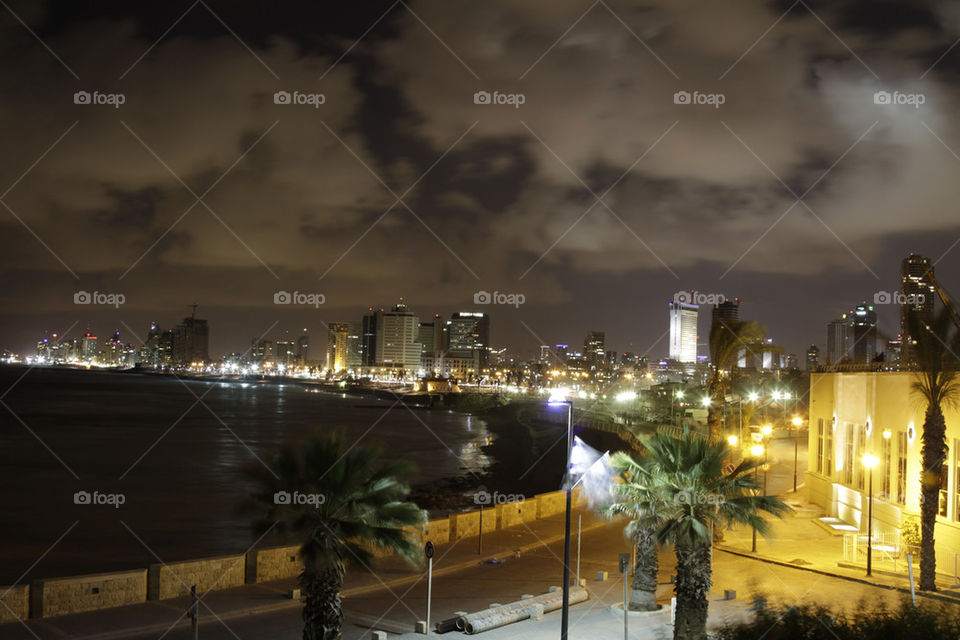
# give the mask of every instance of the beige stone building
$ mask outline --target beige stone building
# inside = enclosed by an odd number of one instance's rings
[[[873,494],[874,562],[891,561],[895,556],[903,567],[904,552],[900,544],[900,533],[906,516],[919,516],[921,457],[921,437],[925,408],[923,398],[912,392],[913,372],[858,372],[815,373],[811,375],[809,449],[806,489],[809,501],[823,508],[829,522],[839,531],[849,532],[851,543],[856,537],[864,550],[863,539],[856,535],[867,531],[869,471],[861,462],[868,452],[879,459],[873,472]],[[937,523],[935,531],[938,573],[953,575],[960,552],[960,411],[944,406],[948,452],[944,460]]]

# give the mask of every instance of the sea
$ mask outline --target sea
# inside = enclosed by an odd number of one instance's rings
[[[181,380],[173,377],[131,372],[0,366],[0,500],[4,508],[0,533],[0,586],[27,582],[33,579],[142,568],[151,564],[246,552],[257,538],[251,530],[250,515],[240,508],[253,487],[243,468],[252,465],[269,465],[280,446],[302,444],[313,435],[341,431],[349,444],[359,441],[382,446],[385,460],[405,459],[417,464],[413,485],[463,475],[481,476],[493,462],[482,450],[492,440],[485,422],[475,417],[442,410],[411,408],[375,397],[338,394],[300,383]]]

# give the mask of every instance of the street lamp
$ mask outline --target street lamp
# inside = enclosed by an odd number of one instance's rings
[[[762,445],[757,444],[752,446],[750,449],[750,453],[754,458],[758,458],[764,454],[765,450]],[[757,534],[756,528],[754,526],[752,534],[752,552],[756,552]],[[757,483],[757,468],[755,465],[754,472],[754,482]]]
[[[862,459],[863,464],[869,471],[869,486],[868,490],[869,496],[868,521],[868,536],[867,559],[867,566],[866,575],[871,577],[872,563],[872,515],[873,493],[872,485],[873,471],[878,462],[878,458],[871,454],[865,454]]]
[[[569,568],[570,556],[572,497],[572,491],[573,487],[571,469],[571,459],[573,440],[572,402],[566,398],[564,393],[558,389],[551,394],[548,404],[552,406],[566,406],[567,414],[567,447],[566,468],[564,477],[566,506],[565,511],[564,555],[563,562],[562,601],[561,640],[567,640],[569,617],[569,582],[570,572]]]
[[[737,435],[731,435],[727,437],[727,442],[728,442],[730,446],[736,446],[739,440]]]

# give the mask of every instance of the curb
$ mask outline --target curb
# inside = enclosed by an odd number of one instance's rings
[[[874,582],[866,579],[834,573],[824,570],[801,566],[763,556],[737,550],[722,546],[716,544],[715,549],[733,555],[793,569],[805,571],[825,576],[844,580],[873,587],[896,591],[908,595],[912,593],[909,587],[902,587]],[[953,604],[960,604],[960,597],[947,596],[940,593],[934,593],[916,590],[916,596]]]
[[[486,560],[492,558],[503,560],[513,557],[517,552],[523,553],[563,540],[565,534],[558,534],[505,551],[441,568],[433,571],[435,577],[457,572],[480,565]],[[110,640],[123,638],[135,633],[144,634],[162,633],[189,625],[189,619],[185,616],[175,623],[159,623],[146,626],[135,626],[82,636],[71,636],[77,640]],[[303,603],[299,600],[286,600],[282,601],[230,611],[215,616],[208,611],[205,617],[201,611],[201,616],[213,620],[220,619],[226,621],[238,618],[269,613],[290,608],[299,608]],[[374,583],[342,590],[341,597],[345,598],[360,595],[385,588],[390,589],[423,579],[424,574],[413,574],[388,581]],[[609,524],[604,519],[582,527],[581,531],[586,532]],[[48,623],[55,627],[56,618],[48,618]],[[111,611],[105,608],[104,612]]]

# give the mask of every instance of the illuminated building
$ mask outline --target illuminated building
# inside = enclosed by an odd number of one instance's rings
[[[669,305],[670,329],[669,358],[680,363],[697,363],[697,326],[699,305],[672,301]]]

